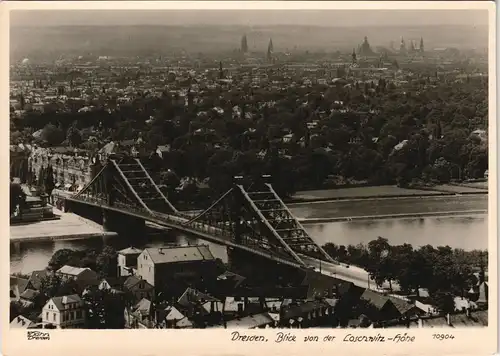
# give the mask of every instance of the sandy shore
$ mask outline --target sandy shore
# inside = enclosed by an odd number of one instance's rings
[[[54,213],[60,216],[60,219],[43,221],[33,223],[21,224],[10,226],[10,242],[51,240],[68,239],[77,239],[100,236],[115,235],[117,233],[105,231],[100,225],[71,213],[64,213],[54,208]]]

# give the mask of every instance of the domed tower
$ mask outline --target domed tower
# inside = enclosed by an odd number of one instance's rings
[[[406,45],[403,37],[401,37],[400,48],[400,53],[405,54],[406,54],[407,50],[406,49]]]

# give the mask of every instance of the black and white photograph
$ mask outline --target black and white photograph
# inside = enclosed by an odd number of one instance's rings
[[[10,329],[244,329],[227,337],[243,339],[245,329],[367,329],[488,328],[489,274],[489,212],[490,83],[490,11],[469,9],[444,10],[364,9],[288,10],[284,9],[14,10],[9,13],[10,312]]]

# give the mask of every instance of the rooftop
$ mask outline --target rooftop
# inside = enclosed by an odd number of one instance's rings
[[[214,260],[215,258],[211,252],[208,246],[204,245],[199,245],[197,246],[176,246],[172,247],[152,248],[146,248],[144,252],[147,252],[152,260],[156,264],[169,263],[184,262],[195,261]]]
[[[63,310],[67,304],[78,303],[82,303],[82,300],[79,295],[75,294],[71,295],[56,297],[51,298],[51,300],[56,306],[59,310]]]
[[[67,274],[77,276],[83,272],[87,270],[90,270],[90,268],[85,268],[75,267],[67,265],[65,265],[58,270],[57,273]]]

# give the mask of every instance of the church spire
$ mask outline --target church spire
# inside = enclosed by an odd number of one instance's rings
[[[224,79],[224,74],[222,61],[220,61],[219,66],[219,79]]]
[[[246,53],[248,52],[248,47],[247,38],[246,34],[244,35],[243,36],[241,40],[241,52]]]
[[[424,44],[423,37],[421,37],[420,41],[420,45],[419,49],[422,54],[424,51]]]
[[[267,53],[267,57],[268,61],[271,61],[272,60],[272,56],[273,52],[274,52],[272,39],[269,40],[269,41]]]

